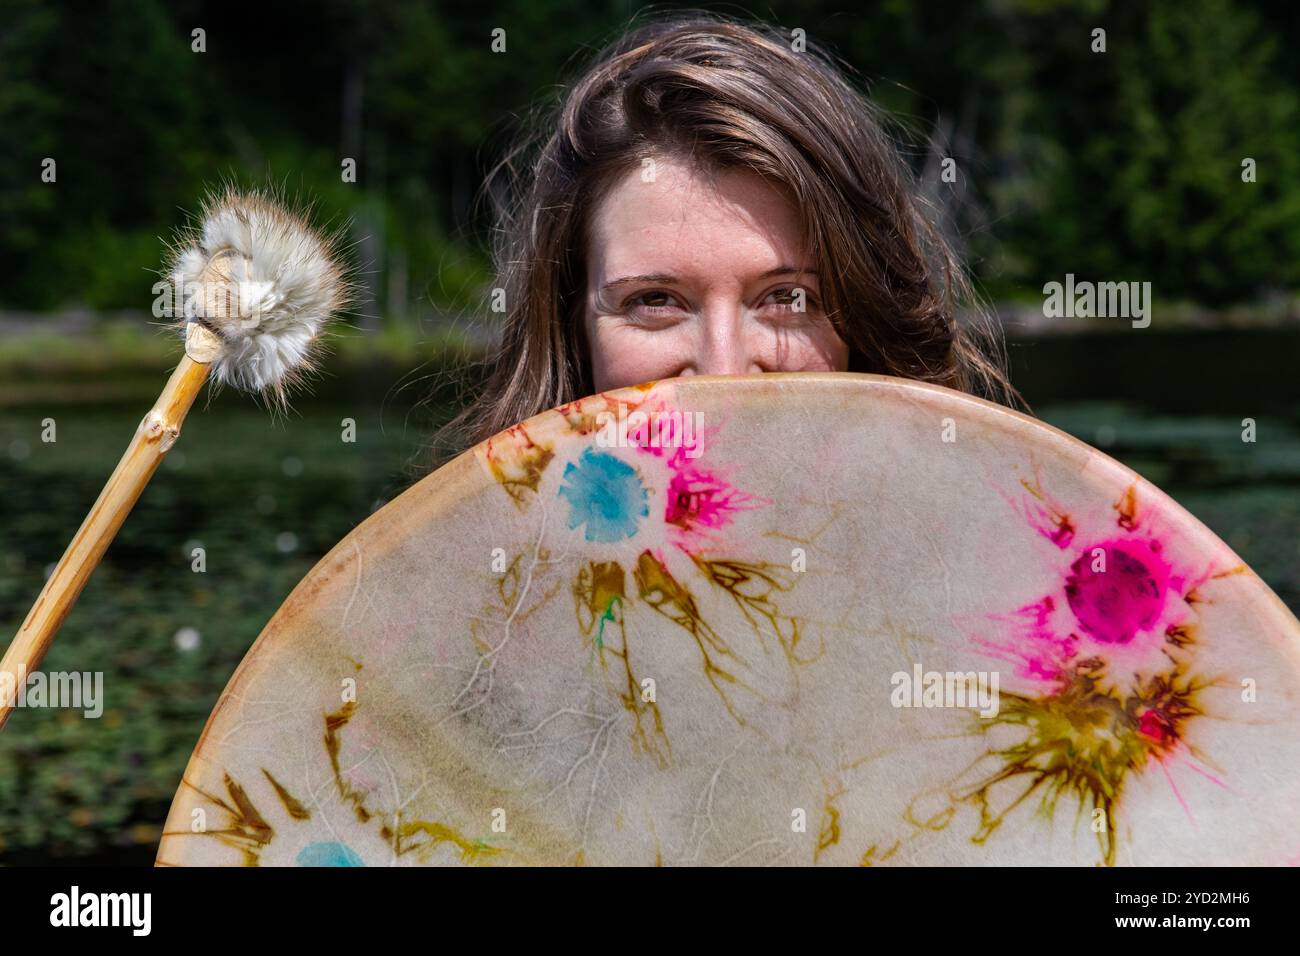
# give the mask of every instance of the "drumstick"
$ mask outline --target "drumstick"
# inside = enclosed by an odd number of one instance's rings
[[[17,704],[19,687],[42,660],[84,586],[165,455],[175,443],[186,415],[207,378],[264,396],[269,402],[284,408],[288,393],[314,366],[321,333],[331,317],[347,305],[351,289],[338,257],[337,238],[317,232],[303,215],[289,211],[267,194],[226,189],[206,200],[199,230],[183,233],[173,247],[169,272],[177,326],[185,330],[185,353],[45,585],[0,663],[0,729]]]

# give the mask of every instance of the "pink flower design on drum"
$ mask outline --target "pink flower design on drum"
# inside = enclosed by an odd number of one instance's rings
[[[1159,525],[1156,512],[1140,515],[1135,484],[1114,503],[1115,523],[1109,528],[1096,528],[1097,521],[1078,522],[1044,492],[1036,473],[1034,482],[1024,481],[1025,498],[1008,500],[1061,555],[1050,564],[1057,583],[1051,591],[1011,612],[958,620],[976,649],[1012,664],[1015,682],[1001,693],[1002,705],[996,717],[976,722],[979,734],[1013,726],[1019,733],[1008,743],[989,744],[994,773],[961,781],[951,808],[934,825],[945,827],[958,802],[975,806],[981,819],[974,841],[986,841],[1024,799],[1037,792],[1049,817],[1063,795],[1079,801],[1079,811],[1102,815],[1105,825],[1095,832],[1106,863],[1115,862],[1117,818],[1127,779],[1156,765],[1162,769],[1177,800],[1194,820],[1172,772],[1177,766],[1225,786],[1208,768],[1206,759],[1187,740],[1188,723],[1204,713],[1201,693],[1211,682],[1193,674],[1191,650],[1197,627],[1198,586],[1241,569],[1196,568],[1176,558],[1178,534]],[[994,810],[993,787],[1013,787],[1013,797]]]

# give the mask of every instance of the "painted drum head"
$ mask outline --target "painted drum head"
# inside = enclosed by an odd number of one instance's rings
[[[159,864],[368,865],[411,864],[1286,864],[1300,858],[1300,624],[1226,545],[1155,487],[1099,452],[1031,419],[945,389],[873,376],[819,374],[683,379],[591,397],[515,426],[421,481],[349,534],[299,585],[248,653],[214,710],[176,794],[158,856]]]

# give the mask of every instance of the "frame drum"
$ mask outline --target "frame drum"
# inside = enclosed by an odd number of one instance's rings
[[[1300,623],[1227,546],[1158,489],[1103,454],[1033,419],[950,390],[890,378],[845,374],[769,374],[734,378],[691,377],[594,396],[518,424],[423,479],[344,538],[298,586],[252,647],[215,707],[177,791],[157,857],[160,865],[645,864],[1272,865],[1300,861]]]

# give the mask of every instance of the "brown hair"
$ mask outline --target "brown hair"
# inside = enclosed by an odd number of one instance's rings
[[[507,317],[483,392],[447,429],[461,447],[478,442],[526,418],[591,392],[590,364],[581,321],[585,288],[588,223],[608,189],[648,156],[676,155],[710,168],[745,167],[783,186],[804,216],[804,244],[821,279],[823,308],[851,353],[850,368],[941,384],[1008,404],[1020,403],[1004,372],[1005,356],[986,312],[978,308],[962,265],[930,217],[877,109],[852,87],[829,54],[797,51],[774,27],[693,12],[653,20],[629,30],[603,51],[539,128],[541,147],[525,138],[490,173],[484,188],[496,201],[495,286],[503,291]],[[493,194],[501,173],[508,178],[504,194]],[[959,326],[955,312],[960,304],[968,308]]]

